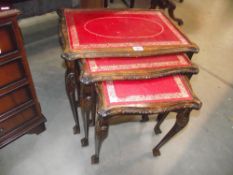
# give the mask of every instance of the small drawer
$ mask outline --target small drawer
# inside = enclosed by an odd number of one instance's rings
[[[28,86],[24,86],[24,87],[19,88],[16,90],[5,95],[1,97],[0,98],[0,115],[2,115],[2,114],[23,104],[30,100],[32,98],[31,95],[30,90]]]
[[[28,121],[32,119],[36,116],[36,109],[33,107],[29,107],[31,108],[28,108],[3,121],[0,122],[0,137],[3,136],[11,131],[20,127]]]
[[[16,59],[14,60],[9,62],[5,64],[0,65],[0,89],[3,88],[3,87],[20,80],[24,78],[25,76],[24,68],[22,63],[21,60],[22,59]]]
[[[15,53],[18,49],[15,35],[12,24],[10,23],[6,23],[8,24],[0,25],[0,57],[2,57],[8,54]]]

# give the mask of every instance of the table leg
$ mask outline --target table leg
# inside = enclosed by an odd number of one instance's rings
[[[177,117],[176,115],[176,120],[175,124],[172,128],[166,135],[153,150],[153,155],[155,156],[159,156],[160,154],[160,153],[159,149],[166,143],[176,134],[180,131],[188,124],[190,112],[191,112],[191,109],[185,109],[182,111],[178,112]]]
[[[89,142],[88,138],[89,132],[89,123],[90,109],[90,105],[91,101],[90,103],[91,98],[89,97],[85,97],[87,98],[83,99],[81,107],[83,122],[84,130],[84,134],[85,134],[84,138],[81,139],[81,143],[82,147],[88,146]]]
[[[79,123],[78,112],[77,107],[78,109],[78,103],[77,101],[78,97],[76,97],[76,91],[78,92],[77,86],[76,73],[77,72],[76,67],[77,66],[75,61],[67,61],[67,60],[65,61],[67,69],[65,75],[66,92],[69,100],[70,104],[74,119],[75,123],[75,126],[73,128],[73,133],[75,134],[80,133],[80,127]]]
[[[176,8],[176,7],[175,3],[170,0],[151,0],[151,7],[149,8],[153,9],[157,8],[157,7],[161,9],[166,9],[167,7],[169,15],[172,19],[178,23],[178,25],[183,25],[183,21],[180,19],[175,17],[174,12]],[[183,0],[179,0],[179,2],[183,2]]]
[[[157,118],[157,123],[155,127],[154,126],[154,130],[155,134],[160,134],[162,132],[160,128],[160,127],[162,123],[165,119],[169,113],[170,112],[163,112],[165,113],[160,113]]]
[[[95,127],[95,153],[91,158],[91,160],[92,164],[96,164],[99,163],[99,157],[100,151],[103,141],[107,138],[108,134],[109,124],[108,126],[108,121],[100,120],[98,116],[97,119]]]
[[[167,4],[169,4],[167,6],[169,15],[172,19],[178,23],[178,25],[183,25],[183,20],[176,17],[175,18],[174,12],[176,8],[176,7],[175,3],[169,0],[167,0]]]
[[[82,114],[84,130],[84,134],[85,134],[84,138],[81,139],[81,142],[82,146],[87,146],[88,144],[88,138],[89,130],[89,126],[91,122],[94,122],[93,117],[95,117],[94,111],[95,113],[94,107],[96,106],[95,101],[95,93],[94,84],[92,84],[86,85],[82,83],[81,86],[80,104]]]

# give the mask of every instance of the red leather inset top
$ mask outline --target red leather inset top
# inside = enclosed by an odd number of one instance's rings
[[[167,45],[185,45],[189,43],[189,42],[174,26],[161,12],[157,11],[131,11],[91,10],[84,11],[70,10],[65,10],[64,14],[66,19],[67,28],[70,45],[72,49],[87,49],[96,48],[120,48],[125,47],[144,46]]]
[[[90,59],[86,59],[86,62],[88,66],[88,71],[92,73],[100,73],[104,72],[121,71],[140,70],[151,69],[155,69],[170,68],[181,67],[190,66],[191,64],[190,60],[189,59],[186,55],[182,54],[177,54],[175,55],[165,55],[161,56],[145,57],[136,57],[132,58],[130,57],[122,58],[116,57],[118,58],[106,58]]]
[[[133,104],[157,102],[171,102],[187,100],[192,100],[193,98],[189,89],[185,82],[184,77],[180,75],[176,75],[174,76],[169,76],[160,78],[145,80],[120,81],[113,81],[103,82],[101,85],[103,89],[104,97],[106,105],[114,105]]]

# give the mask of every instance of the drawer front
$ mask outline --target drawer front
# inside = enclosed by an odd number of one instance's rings
[[[8,24],[0,25],[0,57],[2,57],[9,54],[14,53],[18,50],[16,39],[12,24],[10,23],[6,23]]]
[[[18,128],[28,121],[32,119],[36,116],[36,109],[33,107],[29,107],[31,108],[28,108],[3,121],[0,121],[0,137],[5,135],[13,130]]]
[[[24,87],[19,88],[16,90],[5,95],[1,97],[0,98],[0,115],[2,115],[2,114],[23,104],[31,99],[32,99],[29,87],[28,86],[24,86]]]
[[[20,80],[24,78],[25,76],[24,68],[22,63],[21,60],[22,59],[16,59],[12,61],[2,65],[0,65],[0,89],[3,88],[3,87]]]

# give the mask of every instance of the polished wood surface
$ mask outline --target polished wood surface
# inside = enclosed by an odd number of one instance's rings
[[[32,98],[30,92],[30,90],[28,86],[22,86],[24,87],[20,87],[14,91],[9,92],[9,93],[4,95],[1,97],[0,98],[0,107],[1,105],[0,111],[0,115],[1,115],[6,112],[12,109],[17,107],[18,106],[22,105],[28,101]]]
[[[2,63],[0,65],[0,88],[4,88],[3,87],[8,85],[19,80],[23,79],[25,77],[25,73],[23,68],[22,61],[19,59],[17,59],[10,62],[4,63],[6,64]],[[12,76],[9,76],[10,75]]]
[[[0,126],[3,130],[2,134],[8,134],[8,133],[16,128],[17,128],[21,125],[22,125],[37,115],[36,114],[35,108],[28,108],[16,114],[11,116],[7,119],[1,121]]]
[[[11,10],[7,11],[0,12],[0,80],[0,148],[1,148],[23,135],[29,133],[33,133],[38,134],[45,129],[44,123],[46,120],[41,112],[40,104],[39,104],[32,79],[23,44],[22,36],[17,21],[17,16],[21,13],[17,10]]]
[[[15,39],[14,32],[12,26],[13,25],[7,24],[2,26],[1,25],[0,32],[1,39],[0,42],[0,55],[4,55],[10,52],[12,52],[16,50],[17,50],[17,45]]]

